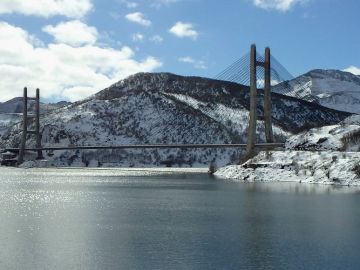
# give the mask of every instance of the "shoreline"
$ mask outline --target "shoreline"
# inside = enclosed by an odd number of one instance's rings
[[[234,181],[255,182],[290,182],[316,184],[339,186],[360,186],[360,152],[347,152],[325,151],[318,152],[300,151],[290,151],[278,152],[273,151],[265,152],[260,152],[258,155],[241,165],[233,165],[221,168],[214,174],[217,178],[230,179]]]
[[[266,166],[271,166],[271,163],[266,164],[262,163],[260,167],[256,169],[261,171],[257,174],[257,178],[251,178],[251,174],[256,174],[256,170],[249,168],[244,168],[244,165],[232,165],[221,168],[212,176],[218,180],[242,183],[257,183],[261,184],[284,183],[288,183],[309,184],[323,186],[346,187],[360,187],[360,181],[349,183],[339,183],[327,181],[309,181],[306,177],[306,175],[297,175],[295,178],[291,170],[276,168],[266,168]],[[111,167],[94,168],[84,167],[47,167],[43,168],[39,167],[24,168],[18,167],[9,167],[1,166],[0,171],[14,171],[26,173],[36,172],[49,173],[82,174],[100,176],[105,174],[122,176],[129,175],[143,175],[166,174],[204,174],[209,175],[208,168],[178,168],[156,167],[140,167],[136,168],[126,167],[119,168]]]

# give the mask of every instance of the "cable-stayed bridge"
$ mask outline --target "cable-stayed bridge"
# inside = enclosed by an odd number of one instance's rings
[[[301,82],[300,79],[296,78],[277,60],[275,56],[271,54],[270,59],[271,64],[270,69],[270,76],[271,92],[309,102],[316,103],[316,101],[308,94],[309,86]],[[214,79],[231,82],[250,87],[251,83],[250,79],[251,77],[251,52],[244,55],[214,77]],[[259,91],[265,88],[264,67],[260,65],[256,65],[256,86]],[[317,121],[320,119],[314,119],[311,117],[305,116],[298,112],[298,117],[302,119],[305,122]],[[265,55],[256,52],[256,62],[265,62]],[[320,121],[320,125],[329,124],[325,121]],[[262,118],[261,114],[259,118]]]
[[[297,81],[295,77],[275,58],[272,54],[270,58],[271,64],[271,82],[272,92],[275,93],[309,101],[312,102],[313,100],[307,98],[306,95],[299,95],[299,93],[307,91],[307,87],[299,83],[298,89],[294,89],[294,85]],[[234,82],[243,85],[250,86],[250,53],[247,53],[233,63],[228,67],[214,77],[215,79],[220,80]],[[263,89],[265,80],[264,77],[264,68],[261,66],[257,66],[257,89]],[[265,60],[264,55],[257,53],[256,56],[256,60],[259,62],[264,62]],[[289,81],[293,81],[292,85]]]
[[[39,92],[35,99],[27,98],[27,91],[24,91],[24,107],[22,127],[22,138],[20,144],[4,149],[17,154],[16,163],[20,164],[24,159],[25,152],[29,151],[38,152],[38,158],[42,158],[42,151],[79,150],[102,150],[143,149],[185,149],[246,148],[248,157],[254,153],[256,148],[266,148],[283,147],[283,141],[276,141],[273,132],[273,121],[283,122],[290,118],[284,113],[277,119],[271,115],[273,97],[271,95],[272,90],[277,92],[275,96],[286,95],[295,100],[296,97],[291,97],[291,89],[288,82],[292,77],[288,71],[270,54],[270,49],[266,49],[264,55],[257,54],[255,46],[251,46],[251,52],[235,62],[218,75],[213,83],[219,85],[213,88],[205,86],[204,95],[194,94],[194,88],[199,85],[185,85],[184,89],[188,90],[185,96],[183,91],[177,89],[177,84],[167,92],[144,90],[141,94],[143,99],[148,99],[152,108],[142,108],[140,104],[135,104],[131,111],[131,117],[136,118],[137,114],[145,122],[155,122],[154,127],[146,131],[138,124],[132,122],[127,115],[116,115],[124,132],[134,134],[138,137],[147,137],[142,143],[124,144],[116,144],[112,143],[102,144],[90,142],[80,145],[71,143],[67,146],[57,146],[41,139],[43,132],[50,124],[40,121],[39,102]],[[313,106],[308,104],[308,111],[304,110],[295,112],[300,122],[299,126],[306,126],[313,121],[318,124],[324,114],[315,115],[313,120],[308,115]],[[165,97],[167,100],[180,101],[187,106],[187,111],[172,118],[170,105],[163,106]],[[99,93],[96,97],[101,100],[111,97],[120,98],[123,93],[115,88],[104,93]],[[222,95],[218,92],[222,85],[219,80],[237,83],[229,85],[230,95]],[[28,114],[28,100],[36,100],[36,114]],[[210,129],[220,130],[217,135],[200,137],[199,133],[205,133]],[[155,118],[143,112],[147,109],[155,113],[159,111],[160,116]],[[260,117],[265,128],[257,131],[257,121]],[[264,132],[265,143],[258,143],[259,132]],[[251,112],[245,116],[237,113],[244,107]],[[110,122],[114,120],[110,114],[104,114],[103,119]],[[197,116],[200,111],[203,118],[194,121],[186,121]],[[245,139],[238,136],[242,127],[242,132],[247,134]],[[127,105],[132,103],[131,95],[124,101]],[[178,136],[166,136],[175,132],[182,133]],[[153,89],[153,86],[143,86],[146,89]],[[244,127],[244,121],[249,123],[248,127]],[[141,89],[142,85],[135,86]],[[167,127],[165,132],[162,127]],[[215,120],[215,124],[209,120]],[[180,139],[174,141],[174,137]],[[30,138],[33,134],[35,139]]]

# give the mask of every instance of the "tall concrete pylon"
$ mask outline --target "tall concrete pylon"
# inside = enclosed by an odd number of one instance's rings
[[[264,75],[264,81],[265,79],[264,86],[264,116],[265,128],[266,142],[269,143],[273,143],[274,141],[273,131],[272,126],[272,121],[271,114],[272,110],[271,93],[271,54],[270,49],[268,46],[265,50]]]
[[[256,60],[256,47],[254,44],[251,46],[250,57],[250,100],[249,119],[248,136],[247,141],[246,154],[247,158],[250,158],[254,153],[254,149],[256,138],[256,134],[257,112],[257,78],[256,74],[257,70],[256,69],[257,65]]]
[[[18,159],[18,165],[22,164],[24,160],[25,149],[26,145],[27,134],[27,130],[28,124],[27,126],[28,119],[27,115],[28,109],[28,103],[27,88],[25,87],[23,91],[23,114],[22,131],[22,135],[19,152]]]
[[[38,87],[36,90],[36,95],[35,102],[36,100],[35,107],[35,128],[36,144],[36,148],[38,149],[42,148],[41,142],[40,125],[40,90]],[[44,159],[43,154],[41,150],[38,150],[37,153],[37,159],[40,160]]]
[[[274,141],[272,126],[271,112],[272,108],[271,103],[271,59],[270,48],[265,48],[265,62],[261,62],[257,61],[256,45],[253,44],[251,47],[250,58],[250,96],[249,123],[247,143],[246,154],[247,159],[252,157],[255,153],[257,117],[257,66],[260,66],[264,68],[264,113],[265,131],[266,143],[273,143]]]
[[[36,139],[36,148],[39,149],[41,148],[41,144],[40,123],[40,90],[36,88],[36,97],[28,97],[27,89],[25,86],[23,96],[23,116],[22,131],[22,135],[17,163],[20,165],[24,160],[25,151],[26,147],[27,135],[31,134],[35,135]],[[28,100],[35,100],[35,115],[29,115],[28,113]],[[28,130],[28,123],[30,119],[35,119],[35,130]],[[41,150],[37,150],[37,159],[43,159],[43,155]]]

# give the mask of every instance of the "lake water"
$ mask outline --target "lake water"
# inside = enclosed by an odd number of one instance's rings
[[[0,269],[239,269],[360,269],[360,194],[358,189],[298,184],[261,184],[235,183],[215,179],[203,174],[192,172],[184,173],[180,172],[131,170],[31,169],[27,170],[0,168]]]

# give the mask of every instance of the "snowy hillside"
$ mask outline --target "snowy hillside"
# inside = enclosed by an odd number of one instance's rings
[[[18,97],[1,103],[0,101],[0,114],[13,113],[22,113],[23,109],[23,99],[22,97]],[[70,104],[69,102],[61,101],[62,102],[52,103],[41,103],[40,105],[43,113],[47,113],[49,111],[65,106]],[[33,110],[35,106],[35,101],[33,100],[29,100],[28,102],[28,106],[30,110]]]
[[[241,165],[229,166],[222,168],[215,173],[217,177],[235,180],[236,181],[259,182],[290,182],[307,183],[337,185],[349,185],[360,186],[360,152],[341,152],[327,151],[321,152],[299,151],[273,151],[271,152],[261,152],[254,158]]]
[[[313,101],[326,107],[353,113],[360,113],[360,77],[350,73],[337,70],[313,70],[293,80],[282,83],[273,89],[276,93],[277,89],[286,88],[292,89],[286,95],[301,97],[309,101]]]
[[[3,134],[13,125],[20,122],[22,119],[22,114],[12,113],[0,113],[0,136]]]
[[[0,136],[4,134],[8,128],[9,129],[13,125],[20,122],[22,120],[23,104],[23,97],[18,97],[1,103],[0,101]],[[63,101],[56,103],[41,103],[40,105],[42,114],[46,114],[53,110],[66,106],[71,103]],[[30,112],[35,110],[35,101],[29,99],[28,103],[29,103],[28,107]]]
[[[140,73],[119,82],[87,99],[53,111],[42,118],[42,142],[43,146],[147,144],[163,144],[188,143],[193,144],[216,143],[245,143],[248,123],[249,92],[247,87],[232,83],[196,77],[183,77],[167,73],[151,74]],[[163,150],[149,149],[147,150],[133,150],[69,151],[46,153],[45,157],[57,166],[198,166],[207,166],[213,161],[220,165],[238,162],[242,149],[223,149]],[[276,141],[284,141],[290,134],[326,124],[334,124],[346,118],[349,114],[325,108],[316,104],[274,94],[272,98],[274,130]],[[20,124],[2,136],[0,148],[18,146],[20,139]],[[258,142],[264,141],[264,127],[261,121],[258,126]],[[260,96],[258,110],[261,117],[263,109]],[[34,140],[30,139],[28,145],[34,145]]]
[[[286,151],[270,152],[262,152],[242,165],[225,167],[216,172],[217,176],[230,179],[244,181],[265,181],[280,182],[284,181],[314,183],[330,184],[337,185],[360,185],[360,115],[353,115],[337,125],[327,126],[313,129],[290,137],[286,143]]]
[[[286,145],[287,150],[324,150],[360,152],[360,115],[354,115],[337,124],[339,125],[326,126],[318,128],[314,128],[291,137],[287,140]]]

